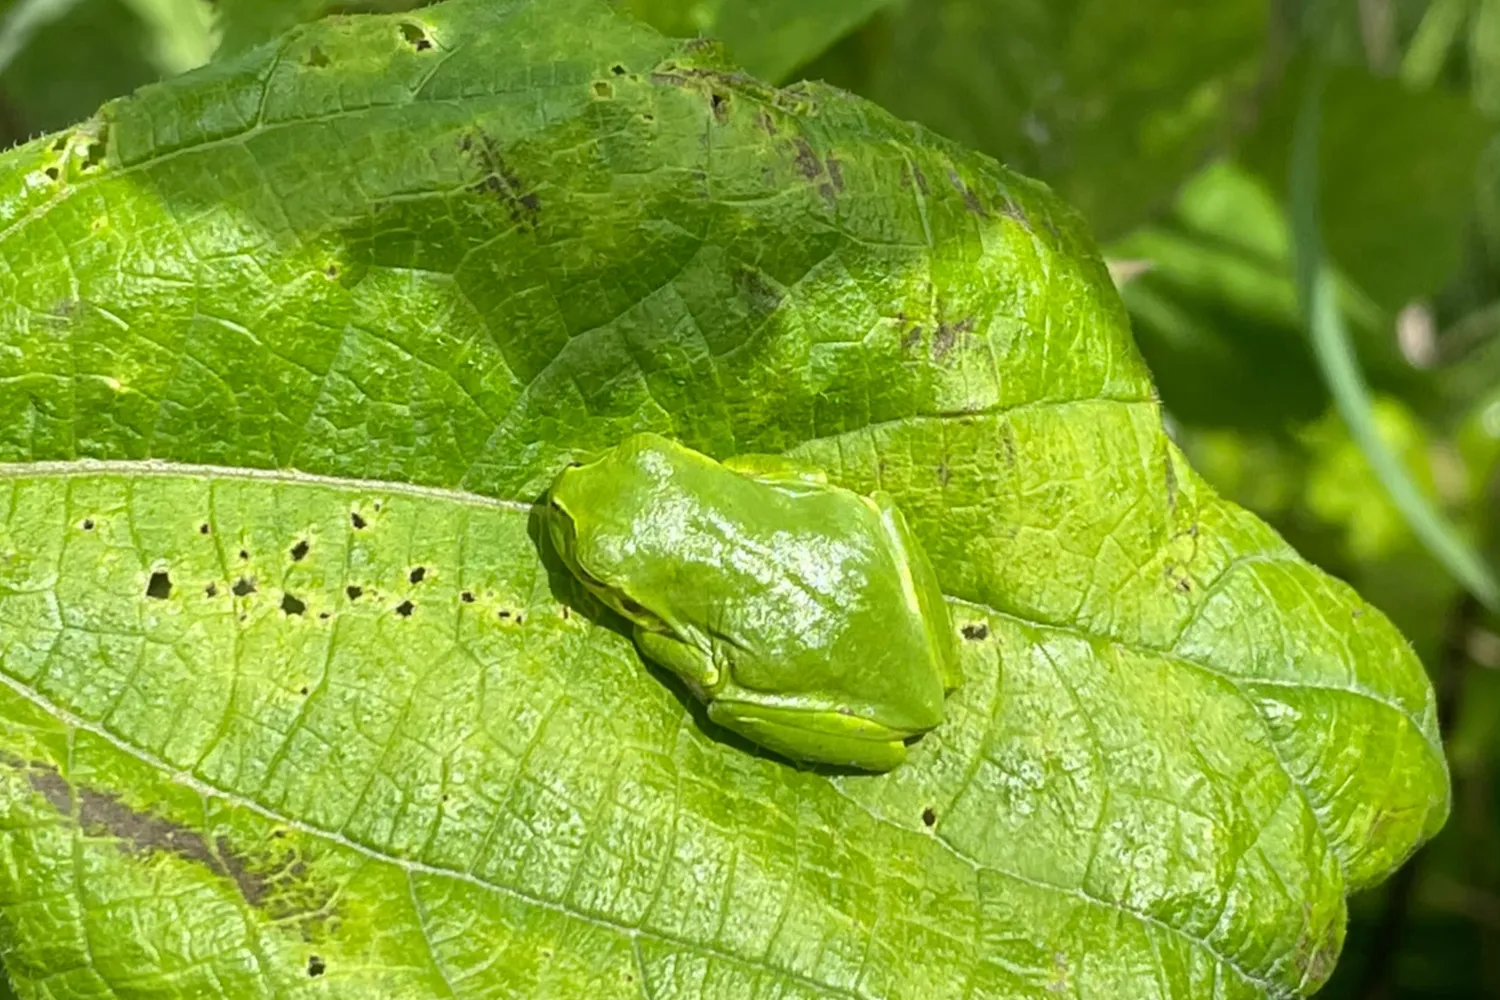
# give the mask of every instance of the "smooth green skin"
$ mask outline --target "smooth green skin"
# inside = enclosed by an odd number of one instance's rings
[[[554,548],[578,580],[633,625],[635,640],[645,655],[678,675],[707,707],[712,721],[793,760],[886,772],[906,761],[908,742],[942,723],[944,696],[960,684],[953,626],[933,569],[889,496],[864,497],[828,483],[823,473],[749,455],[726,465],[656,434],[635,435],[591,463],[565,468],[549,492],[549,529]]]
[[[1046,189],[851,96],[815,84],[777,90],[748,79],[711,48],[664,39],[599,0],[464,0],[393,18],[338,18],[112,105],[80,128],[0,153],[0,955],[23,1000],[205,998],[272,1000],[697,1000],[702,997],[966,1000],[1264,1000],[1312,994],[1338,958],[1349,893],[1380,881],[1444,822],[1448,790],[1430,683],[1402,637],[1377,609],[1303,560],[1261,521],[1213,493],[1173,446],[1111,280],[1079,218]],[[644,429],[712,455],[783,454],[859,494],[889,493],[931,559],[959,632],[964,683],[907,764],[885,775],[828,775],[714,739],[623,636],[564,605],[537,547],[536,503],[573,456],[598,454]]]

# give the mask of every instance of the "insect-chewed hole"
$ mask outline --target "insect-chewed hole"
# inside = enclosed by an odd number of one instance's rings
[[[85,531],[92,531],[95,527],[95,521],[90,518],[86,518],[81,523],[80,527]]]
[[[304,539],[298,541],[296,545],[290,550],[290,554],[293,561],[301,561],[306,557],[310,549],[310,545],[308,541]]]
[[[395,608],[396,613],[402,617],[410,617],[414,611],[414,605],[412,601],[406,600]]]
[[[964,625],[962,629],[963,638],[973,641],[980,641],[986,639],[989,635],[989,626],[985,623],[981,622]]]
[[[305,65],[315,68],[323,68],[330,65],[330,60],[326,53],[318,46],[314,45],[309,51],[304,61]]]
[[[475,595],[469,591],[465,591],[461,593],[460,598],[463,603],[474,603],[475,599]]]
[[[598,80],[593,83],[593,90],[596,96],[602,99],[609,99],[613,97],[613,88],[608,81]]]
[[[249,551],[245,549],[241,549],[238,553],[238,558],[243,561],[249,560],[250,556]]]
[[[216,596],[218,592],[216,583],[210,582],[204,588],[205,597],[212,598]]]
[[[202,535],[207,535],[211,533],[211,526],[206,522],[199,524],[199,533]]]
[[[929,806],[923,810],[921,816],[923,824],[930,828],[934,826],[937,820],[937,815],[934,809]]]
[[[254,578],[246,577],[240,577],[233,585],[231,589],[233,594],[238,597],[244,597],[257,592],[257,585]]]
[[[611,67],[611,72],[617,76],[625,76],[627,72],[627,68],[620,64],[616,64]]]
[[[307,976],[314,978],[322,976],[326,970],[326,962],[319,956],[313,955],[309,957],[307,965]]]
[[[413,584],[420,584],[425,578],[426,572],[425,567],[418,566],[412,569],[409,574],[409,581]]]
[[[155,571],[151,575],[146,590],[146,597],[159,600],[165,600],[170,596],[172,585],[168,571]]]
[[[350,585],[346,587],[346,595],[350,601],[358,600],[363,594],[363,588],[356,585]]]
[[[433,47],[433,43],[424,30],[419,25],[409,22],[402,22],[401,31],[404,38],[416,51],[427,51]]]
[[[287,616],[304,614],[306,610],[306,603],[289,593],[284,593],[281,603],[281,609]]]
[[[44,172],[48,179],[55,182],[60,179],[60,172],[58,168],[54,166],[45,169]]]
[[[355,511],[350,514],[351,525],[356,530],[364,529],[367,525],[367,521],[361,516],[359,512]]]

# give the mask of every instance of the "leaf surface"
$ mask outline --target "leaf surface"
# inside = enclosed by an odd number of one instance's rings
[[[1341,943],[1347,892],[1379,880],[1444,821],[1448,791],[1430,687],[1405,643],[1379,613],[1301,560],[1266,525],[1213,495],[1173,449],[1108,275],[1076,217],[1042,187],[828,87],[758,85],[702,44],[672,42],[594,0],[488,1],[323,23],[112,105],[85,126],[0,156],[0,924],[5,961],[23,996],[799,998],[1286,997],[1309,994],[1329,973]],[[724,739],[537,555],[530,507],[559,468],[648,428],[715,455],[785,451],[824,466],[841,484],[893,494],[931,554],[963,635],[965,683],[945,724],[884,778],[804,772]]]

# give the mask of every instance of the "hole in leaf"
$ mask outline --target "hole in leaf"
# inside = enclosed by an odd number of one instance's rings
[[[339,267],[335,264],[329,264],[324,271],[324,276],[330,280],[337,280],[340,274]]]
[[[937,815],[935,811],[932,807],[926,807],[921,814],[922,822],[929,828],[934,826],[937,820]]]
[[[622,64],[615,64],[611,69],[612,73],[617,76],[622,76],[627,73],[627,69]]]
[[[401,29],[404,39],[418,51],[425,51],[432,48],[432,43],[421,26],[408,22],[401,24]]]
[[[150,577],[146,591],[146,597],[163,601],[170,596],[172,585],[168,571],[155,571]]]
[[[601,80],[593,82],[593,90],[596,96],[602,99],[609,99],[613,97],[613,87],[606,81]]]
[[[320,47],[315,45],[309,52],[305,60],[305,65],[316,68],[321,68],[326,67],[330,64],[330,60],[324,51]]]
[[[93,519],[86,519],[80,524],[83,531],[92,531],[95,527],[95,523]]]
[[[402,617],[410,617],[414,610],[414,603],[407,599],[395,608],[396,613]]]
[[[989,636],[989,629],[987,623],[974,623],[963,626],[962,631],[963,638],[973,641],[981,641],[985,639]]]
[[[67,136],[60,136],[52,145],[51,149],[55,152],[63,152],[67,147]]]
[[[472,592],[464,591],[461,595],[461,601],[465,603],[474,603],[475,597]]]
[[[509,610],[503,609],[498,611],[498,617],[501,619],[507,619],[511,618],[512,614]]]
[[[561,607],[561,617],[565,620],[569,620],[571,616],[570,609],[565,605]]]
[[[367,526],[366,520],[357,512],[351,512],[350,518],[353,529],[360,530]]]
[[[211,598],[215,597],[217,594],[217,588],[216,584],[211,582],[205,586],[204,591],[206,597]]]
[[[321,957],[314,955],[309,958],[307,966],[307,972],[308,976],[314,978],[322,976],[326,970],[326,963]]]
[[[331,612],[327,611],[319,612],[318,618],[321,620],[326,620],[332,617]]]
[[[238,553],[238,558],[243,561],[244,560],[248,560],[250,556],[247,550],[241,549]]]
[[[211,533],[211,526],[206,522],[199,525],[199,533],[203,535],[207,535]]]
[[[355,585],[346,586],[346,595],[350,601],[358,600],[363,594],[363,589]]]
[[[258,590],[254,578],[241,577],[234,584],[231,589],[233,594],[238,597],[244,597],[254,593]]]
[[[411,570],[409,574],[409,581],[413,584],[420,584],[425,578],[425,567],[420,566]]]
[[[290,554],[293,561],[300,561],[304,559],[308,553],[310,548],[309,541],[305,540],[299,540],[297,544],[291,549]]]
[[[51,180],[56,182],[60,177],[60,171],[56,166],[45,168],[44,174]]]
[[[309,689],[307,686],[303,686],[300,690],[300,694],[305,697],[309,695]]]
[[[89,144],[82,166],[82,170],[96,170],[102,165],[106,154],[105,140],[102,134],[99,140]]]
[[[281,603],[281,609],[287,616],[304,614],[306,610],[306,603],[289,593],[284,593]]]

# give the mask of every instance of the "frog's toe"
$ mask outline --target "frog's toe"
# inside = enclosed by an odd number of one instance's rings
[[[740,702],[719,700],[709,704],[709,716],[716,723],[791,760],[856,768],[876,772],[886,772],[904,763],[907,755],[906,739],[911,735],[874,722],[836,712],[791,710],[778,707],[769,708]]]

